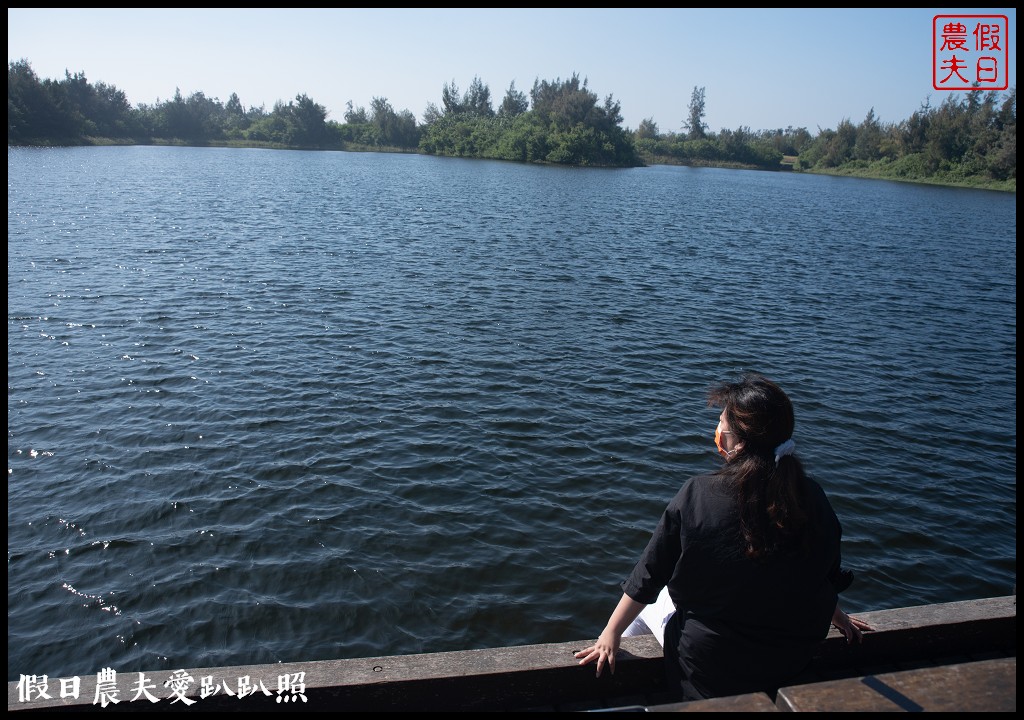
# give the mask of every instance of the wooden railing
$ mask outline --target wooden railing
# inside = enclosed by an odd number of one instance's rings
[[[652,636],[624,637],[616,673],[596,678],[592,666],[579,666],[572,654],[590,641],[327,661],[146,672],[119,672],[106,685],[100,677],[81,677],[76,698],[70,695],[70,679],[48,678],[44,689],[41,678],[9,682],[8,711],[52,711],[56,710],[257,712],[272,710],[365,712],[684,709],[667,701],[661,647]],[[987,709],[1015,704],[1016,598],[1010,596],[856,614],[874,627],[861,645],[850,645],[833,629],[806,674],[774,696],[764,694],[715,699],[687,705],[686,710],[784,709],[788,710],[855,709],[888,702],[890,709]],[[151,698],[139,692],[140,679],[149,683]],[[945,696],[928,687],[948,689]]]

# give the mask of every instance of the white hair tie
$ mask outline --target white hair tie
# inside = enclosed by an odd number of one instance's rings
[[[783,456],[791,455],[795,449],[795,443],[792,438],[790,438],[776,447],[774,451],[775,455],[775,463],[777,465]]]

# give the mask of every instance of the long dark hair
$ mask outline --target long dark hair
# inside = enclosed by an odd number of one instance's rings
[[[775,383],[756,373],[746,373],[736,382],[717,385],[708,391],[708,406],[722,408],[730,430],[742,446],[718,474],[729,482],[736,494],[739,508],[742,537],[747,557],[757,559],[784,550],[806,548],[812,534],[806,531],[811,520],[805,509],[806,474],[798,458],[791,454],[782,456],[776,464],[775,448],[792,438],[795,422],[792,404],[785,392]]]

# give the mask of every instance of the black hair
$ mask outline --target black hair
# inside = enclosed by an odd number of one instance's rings
[[[717,474],[729,482],[735,492],[739,510],[742,539],[746,556],[755,559],[771,555],[783,550],[806,549],[812,535],[807,531],[812,521],[805,510],[807,476],[799,459],[791,454],[782,456],[776,464],[775,450],[779,445],[792,438],[795,422],[793,407],[789,397],[777,384],[757,373],[746,373],[736,382],[719,384],[708,391],[708,405],[722,408],[730,430],[740,445],[736,453]]]

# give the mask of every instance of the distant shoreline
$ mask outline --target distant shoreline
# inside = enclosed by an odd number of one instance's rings
[[[105,138],[87,138],[88,142],[78,143],[35,143],[9,144],[8,147],[83,147],[130,146],[220,147],[225,148],[351,152],[372,152],[410,154],[444,157],[406,148],[365,146],[348,143],[343,147],[299,147],[267,142],[213,141],[200,145],[178,141],[156,140],[150,142],[128,142]],[[870,179],[948,187],[1016,193],[1016,179],[1004,180],[955,181],[924,177],[896,177],[873,171],[869,168],[848,168],[838,167],[826,170],[814,169],[802,169],[798,167],[798,157],[787,155],[778,171]],[[648,156],[641,152],[640,156],[645,166],[664,165],[729,169],[766,170],[761,167],[736,163],[716,163],[712,162],[686,163],[663,156]]]

